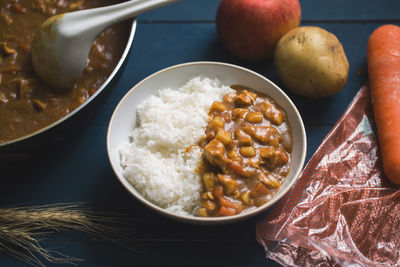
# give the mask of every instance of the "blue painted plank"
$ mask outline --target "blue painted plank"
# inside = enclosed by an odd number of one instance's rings
[[[205,227],[184,224],[172,221],[159,215],[145,207],[130,195],[118,182],[109,165],[105,148],[105,139],[107,127],[103,125],[89,125],[82,128],[78,138],[74,138],[63,142],[55,150],[39,154],[28,160],[2,168],[2,182],[0,188],[0,203],[4,206],[22,204],[37,205],[64,202],[89,202],[92,209],[100,211],[124,214],[124,218],[133,222],[133,227],[126,234],[128,241],[121,246],[103,241],[95,241],[84,235],[66,234],[56,234],[43,243],[44,247],[55,247],[65,254],[83,258],[87,261],[81,266],[123,266],[131,262],[141,266],[185,266],[189,261],[198,256],[193,266],[220,266],[227,262],[232,266],[279,266],[265,259],[263,249],[255,240],[255,224],[264,219],[268,211],[248,220],[230,225]],[[308,150],[307,159],[311,156],[330,128],[329,126],[307,127]],[[0,266],[20,266],[20,262],[0,254]],[[223,256],[217,257],[219,251]],[[152,258],[151,255],[160,255]]]
[[[0,188],[0,204],[14,204],[27,201],[37,204],[46,203],[50,200],[54,202],[76,201],[77,200],[98,202],[102,204],[98,207],[106,207],[112,209],[122,208],[113,204],[109,205],[107,196],[117,197],[123,202],[132,200],[129,195],[122,187],[117,180],[109,164],[106,151],[106,138],[107,126],[103,125],[90,126],[82,127],[78,138],[70,138],[59,144],[56,149],[37,154],[33,157],[2,167],[2,180]],[[306,127],[308,146],[307,161],[315,151],[332,126],[312,126]]]
[[[400,1],[396,0],[369,0],[367,3],[366,0],[341,0],[332,1],[320,0],[300,0],[302,11],[302,19],[305,21],[338,21],[342,20],[349,21],[368,21],[375,20],[396,21],[400,21],[400,15],[398,11],[400,10]],[[183,0],[168,6],[164,7],[139,16],[139,20],[148,21],[214,21],[220,0]]]
[[[329,1],[323,0],[300,0],[302,8],[302,16],[303,20],[310,20],[315,21],[324,20],[331,20],[336,21],[340,20],[351,21],[369,21],[373,20],[396,21],[400,21],[400,1],[396,0],[350,0],[352,1],[344,0]]]
[[[366,80],[366,74],[358,74],[358,70],[365,68],[365,47],[369,34],[386,20],[399,20],[399,0],[370,1],[358,0],[346,1],[342,0],[334,1],[301,0],[304,25],[315,25],[323,27],[337,35],[343,44],[351,65],[348,84],[337,96],[315,101],[294,95],[282,86],[271,62],[251,64],[237,60],[224,50],[218,41],[213,20],[219,0],[183,0],[178,3],[139,17],[139,24],[134,44],[125,69],[108,96],[107,100],[93,116],[91,121],[76,135],[65,140],[52,150],[40,153],[29,159],[1,167],[0,202],[2,206],[19,204],[34,205],[62,202],[88,201],[93,209],[106,212],[117,212],[134,221],[134,226],[126,233],[130,240],[121,246],[103,241],[94,241],[85,235],[75,234],[56,234],[44,242],[42,246],[60,249],[62,253],[86,259],[80,266],[225,266],[278,266],[278,264],[266,260],[263,249],[255,240],[255,224],[267,216],[268,211],[246,221],[224,226],[202,227],[173,222],[153,212],[134,199],[118,182],[109,165],[105,148],[105,140],[108,121],[114,108],[124,94],[135,84],[152,73],[168,66],[189,61],[210,60],[232,63],[247,67],[264,75],[282,87],[295,102],[305,120],[308,144],[307,160],[311,157],[333,124],[342,114],[353,97]],[[0,266],[24,266],[21,262],[0,254]],[[348,21],[372,21],[376,22],[364,23],[344,23]]]
[[[213,21],[215,18],[216,11],[220,1],[218,0],[204,0],[200,1],[196,0],[181,0],[181,1],[159,9],[143,14],[138,17],[139,20],[150,21]]]
[[[335,23],[312,24],[322,27],[335,34],[343,44],[346,53],[350,63],[350,67],[348,83],[342,91],[334,96],[319,100],[309,99],[295,95],[285,88],[278,79],[273,63],[269,61],[255,64],[237,60],[225,50],[219,42],[215,28],[212,23],[196,24],[185,23],[175,24],[162,23],[158,24],[145,24],[139,23],[132,50],[125,69],[116,85],[111,91],[105,104],[98,111],[100,115],[95,117],[91,124],[97,124],[106,125],[115,107],[124,94],[134,85],[147,76],[163,68],[180,63],[205,60],[226,62],[240,65],[251,69],[267,77],[283,89],[292,99],[299,110],[306,124],[312,125],[319,124],[329,125],[336,122],[361,86],[367,81],[366,73],[359,74],[360,69],[365,71],[366,61],[365,57],[367,40],[371,32],[381,24],[377,23],[353,23],[349,24]]]
[[[84,262],[78,262],[78,266],[92,267],[103,266],[113,266],[117,267],[128,266],[149,266],[184,267],[188,266],[199,267],[209,266],[210,267],[224,266],[239,267],[247,266],[268,267],[276,267],[280,266],[278,263],[265,259],[263,248],[255,243],[251,244],[238,241],[233,243],[221,242],[195,242],[189,243],[156,241],[158,242],[147,242],[125,243],[121,246],[98,242],[77,242],[67,243],[72,247],[65,248],[66,243],[58,242],[49,242],[52,246],[57,248],[68,255],[84,259]],[[1,266],[13,267],[26,266],[10,258],[0,261]],[[65,266],[71,265],[49,264],[45,265],[50,267]]]

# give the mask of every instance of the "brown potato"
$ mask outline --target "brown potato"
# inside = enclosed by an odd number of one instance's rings
[[[293,29],[282,37],[278,43],[275,51],[274,62],[280,79],[285,86],[294,92],[301,95],[313,98],[327,97],[338,92],[344,87],[347,82],[349,68],[349,64],[342,45],[335,35],[321,28],[312,26],[306,26]]]

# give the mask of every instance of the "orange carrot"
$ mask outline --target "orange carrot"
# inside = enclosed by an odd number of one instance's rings
[[[219,211],[218,214],[218,216],[231,216],[236,214],[236,212],[233,208],[222,206]]]
[[[368,39],[367,54],[368,69],[374,115],[378,131],[378,136],[382,157],[383,167],[385,174],[393,183],[400,184],[400,27],[393,25],[384,25],[375,30]]]

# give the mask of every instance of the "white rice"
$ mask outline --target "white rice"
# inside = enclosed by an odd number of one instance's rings
[[[185,149],[197,144],[204,133],[208,120],[209,108],[214,101],[221,101],[224,95],[233,90],[226,86],[222,86],[219,81],[206,78],[195,77],[180,89],[162,89],[157,96],[152,96],[139,105],[137,112],[139,125],[134,130],[131,135],[131,142],[122,146],[120,150],[121,160],[124,175],[133,186],[146,198],[161,207],[181,215],[194,215],[200,203],[201,179],[196,172],[202,153],[198,145],[186,153]]]

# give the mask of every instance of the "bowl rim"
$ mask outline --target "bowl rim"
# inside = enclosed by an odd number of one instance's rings
[[[210,225],[231,223],[236,221],[243,220],[256,215],[266,210],[282,198],[292,187],[297,180],[304,166],[307,148],[307,144],[306,133],[303,121],[299,112],[291,99],[287,96],[285,92],[274,83],[264,76],[247,68],[228,63],[212,61],[194,61],[192,62],[183,63],[164,68],[144,78],[130,89],[121,99],[115,108],[109,122],[106,139],[106,148],[109,161],[116,177],[129,193],[148,207],[163,215],[178,221],[194,224],[199,224]],[[131,94],[144,83],[156,76],[174,69],[183,68],[194,65],[217,65],[236,69],[247,72],[262,79],[277,89],[279,93],[283,96],[292,108],[295,114],[295,117],[299,120],[300,130],[302,142],[301,155],[299,161],[300,164],[293,175],[294,177],[290,183],[270,200],[262,205],[252,210],[234,215],[223,217],[202,217],[190,216],[178,214],[160,207],[144,197],[138,190],[133,191],[134,187],[123,175],[119,173],[117,168],[111,159],[111,149],[110,145],[111,141],[110,133],[115,118],[118,111],[130,94]]]
[[[14,139],[4,142],[0,143],[0,148],[3,147],[18,143],[33,137],[39,135],[69,119],[81,110],[87,105],[108,86],[111,81],[116,75],[121,68],[128,55],[129,52],[132,46],[137,25],[137,20],[133,19],[127,42],[123,52],[118,62],[109,76],[103,83],[96,92],[92,95],[83,103],[75,109],[61,118],[54,122],[38,130],[18,138]]]

